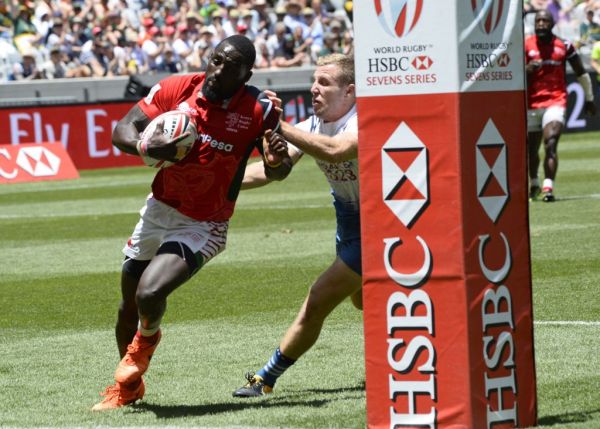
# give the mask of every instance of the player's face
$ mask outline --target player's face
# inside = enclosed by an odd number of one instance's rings
[[[251,75],[250,69],[244,62],[243,55],[231,45],[224,43],[217,47],[211,57],[208,64],[206,72],[206,78],[202,90],[205,97],[212,102],[222,101],[233,96],[242,85],[247,82]]]
[[[327,122],[335,121],[341,118],[349,109],[354,102],[354,85],[340,84],[341,71],[338,66],[331,64],[317,67],[314,76],[314,82],[311,88],[312,100],[312,104],[315,114],[321,119]]]
[[[548,13],[538,13],[535,18],[535,32],[538,37],[547,38],[552,34],[552,29],[554,25],[552,16]]]

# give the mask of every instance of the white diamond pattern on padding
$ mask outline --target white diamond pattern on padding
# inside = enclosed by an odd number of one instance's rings
[[[476,144],[477,196],[479,201],[489,218],[495,223],[507,202],[509,197],[509,193],[507,177],[507,151],[506,144],[491,118],[489,119],[484,128]],[[490,176],[494,177],[504,193],[504,195],[499,196],[483,196],[482,192],[485,185],[490,180]],[[487,160],[483,156],[481,149],[487,146],[502,146],[497,157],[492,166],[489,165]]]
[[[382,167],[382,183],[383,199],[385,203],[400,221],[407,227],[412,224],[428,201],[429,197],[428,188],[428,172],[427,149],[422,142],[406,123],[402,122],[382,147],[381,153]],[[405,172],[385,151],[394,149],[418,149],[420,152]],[[412,184],[424,197],[419,199],[389,199],[388,197],[403,179],[409,180]]]

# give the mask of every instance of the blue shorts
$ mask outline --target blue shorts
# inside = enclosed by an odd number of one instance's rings
[[[359,275],[362,275],[361,258],[361,248],[360,219],[359,212],[355,207],[349,208],[342,203],[334,200],[334,205],[336,209],[337,228],[336,235],[336,253],[344,263],[350,267],[355,272]]]

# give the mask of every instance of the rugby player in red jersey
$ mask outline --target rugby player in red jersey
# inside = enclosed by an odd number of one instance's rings
[[[541,10],[535,14],[535,34],[525,39],[525,58],[527,79],[529,176],[530,180],[530,198],[535,199],[543,191],[543,201],[550,202],[555,201],[554,186],[558,165],[557,145],[565,122],[565,114],[567,101],[566,72],[565,68],[567,60],[583,88],[585,96],[585,109],[588,114],[594,115],[596,111],[591,80],[583,65],[580,57],[572,44],[555,36],[552,32],[554,21],[552,16],[547,10]],[[541,187],[538,177],[538,170],[540,162],[539,150],[543,138],[545,154],[543,165],[545,178]]]
[[[122,151],[131,154],[138,154],[139,136],[152,119],[164,112],[175,110],[187,112],[196,124],[199,137],[190,153],[176,164],[158,171],[152,183],[152,191],[140,213],[141,217],[123,251],[125,255],[121,278],[122,299],[118,311],[116,338],[121,360],[115,372],[115,384],[108,387],[103,394],[104,399],[92,408],[96,411],[119,408],[142,398],[145,390],[143,378],[161,335],[160,322],[166,308],[167,297],[215,256],[225,248],[228,222],[233,213],[248,158],[256,147],[263,153],[264,173],[272,180],[280,180],[286,177],[292,166],[285,142],[263,143],[263,137],[279,127],[279,114],[267,96],[256,88],[247,85],[255,59],[255,48],[245,36],[236,35],[225,39],[216,47],[205,73],[170,77],[161,81],[119,121],[113,132],[113,144]],[[160,123],[144,149],[153,158],[173,161],[176,153],[175,139],[167,142]]]

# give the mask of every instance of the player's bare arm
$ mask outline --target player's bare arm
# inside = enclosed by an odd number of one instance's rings
[[[332,137],[321,134],[315,134],[304,131],[282,121],[280,131],[284,138],[285,138],[304,152],[318,159],[329,162],[336,163],[354,159],[358,157],[358,135],[354,132],[344,132]]]
[[[278,133],[268,129],[265,133],[265,137],[263,140],[263,158],[264,172],[267,179],[274,180],[282,180],[289,175],[293,165],[293,162],[288,153],[286,140]]]
[[[585,97],[585,102],[584,107],[588,115],[592,116],[596,114],[596,106],[594,102],[594,95],[593,88],[590,75],[586,70],[581,60],[580,56],[577,54],[568,59],[568,61],[576,76],[579,82],[583,89]]]
[[[138,143],[140,139],[140,134],[152,120],[136,105],[117,123],[112,135],[112,143],[123,152],[134,155],[139,155],[138,147]],[[180,140],[186,138],[191,133],[187,132],[170,141],[164,136],[164,122],[160,122],[157,126],[154,132],[147,142],[145,149],[147,154],[152,158],[176,162],[177,147],[176,143]]]
[[[249,164],[246,168],[241,187],[242,190],[252,189],[266,185],[272,181],[272,180],[268,178],[266,174],[264,160]],[[286,145],[286,150],[293,166],[297,163],[304,153],[292,146]],[[263,143],[263,147],[267,147],[268,144],[265,139]]]

